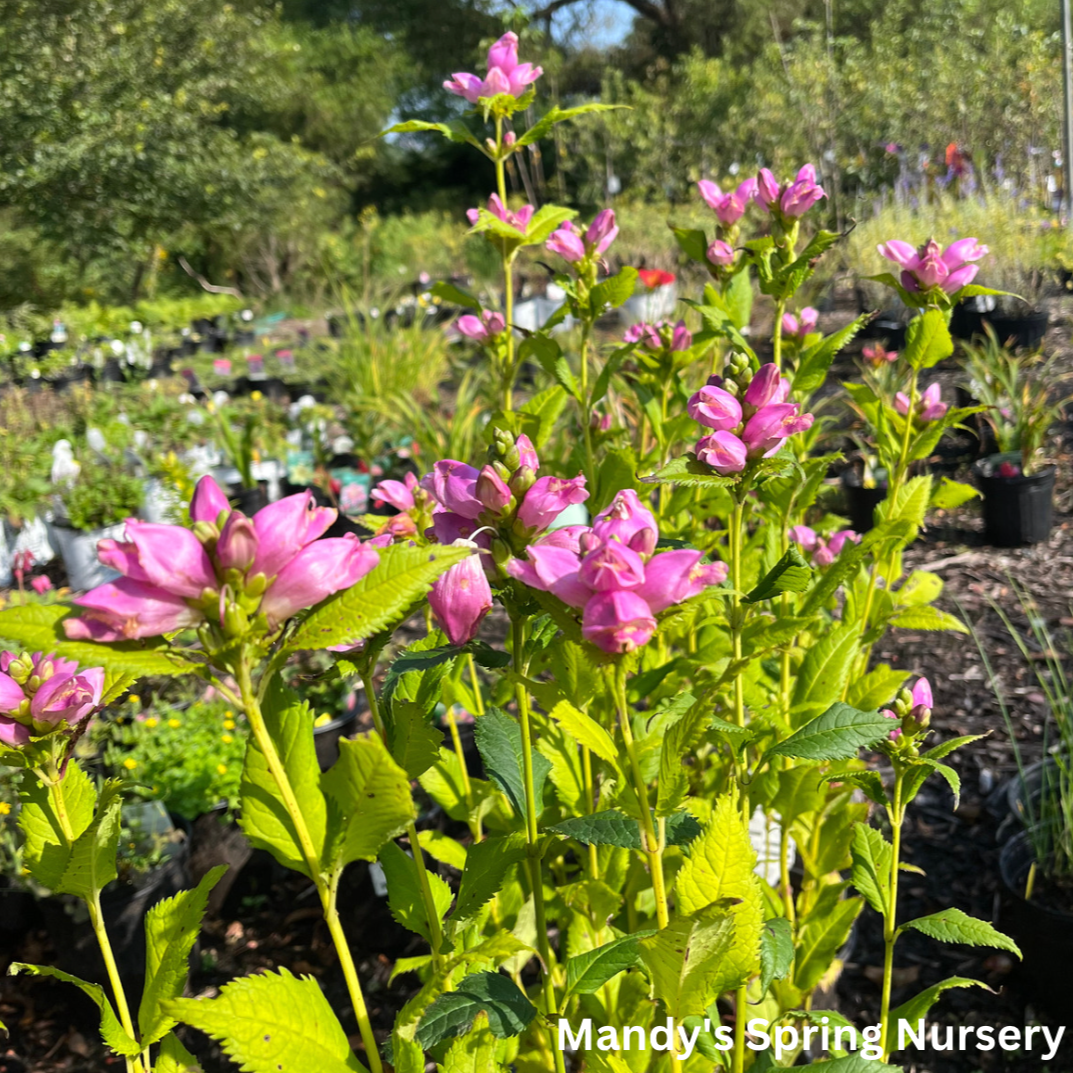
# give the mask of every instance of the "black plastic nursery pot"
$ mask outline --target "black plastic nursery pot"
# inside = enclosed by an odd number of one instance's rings
[[[327,771],[339,757],[340,740],[355,731],[358,719],[357,709],[346,712],[327,723],[314,727],[314,739],[316,754],[321,771]]]
[[[1023,315],[1004,315],[997,313],[986,314],[986,318],[1001,343],[1011,343],[1014,348],[1034,349],[1040,345],[1049,326],[1050,314],[1045,310],[1033,310]]]
[[[1018,944],[1023,954],[1017,977],[1020,986],[1062,1024],[1073,1017],[1073,988],[1069,984],[1069,966],[1073,957],[1073,912],[1065,911],[1043,902],[1037,897],[1027,901],[1024,896],[1030,871],[1036,857],[1029,832],[1021,830],[1002,847],[999,858],[999,869],[1007,894],[1003,901],[1000,925]],[[1037,875],[1036,890],[1041,884]]]
[[[1038,472],[1029,475],[1001,476],[996,472],[1003,461],[1008,461],[1017,456],[993,455],[976,463],[973,468],[983,499],[982,508],[987,542],[995,546],[1010,547],[1034,544],[1046,541],[1050,537],[1053,521],[1053,494],[1056,470],[1054,465],[1047,466]]]
[[[268,504],[267,490],[259,484],[252,488],[244,488],[237,486],[232,486],[229,497],[233,502],[236,508],[242,511],[246,516],[250,517]]]
[[[885,483],[874,487],[866,487],[859,473],[855,470],[847,470],[842,475],[841,482],[847,505],[847,512],[853,530],[859,533],[869,532],[875,525],[874,516],[875,509],[887,496],[887,487]]]

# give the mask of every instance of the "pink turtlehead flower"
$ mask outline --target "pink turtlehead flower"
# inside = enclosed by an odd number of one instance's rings
[[[536,209],[531,205],[525,205],[515,212],[507,208],[498,195],[494,193],[490,196],[486,211],[524,236]],[[480,210],[475,208],[467,210],[467,217],[471,225],[477,225],[480,220]]]
[[[741,405],[737,399],[723,388],[711,385],[703,385],[689,400],[687,406],[688,412],[694,420],[707,427],[717,431],[734,429],[741,424],[743,414]]]
[[[741,472],[745,469],[748,459],[748,449],[741,439],[730,431],[717,431],[702,438],[696,444],[695,452],[698,460],[712,467],[719,475],[728,476]]]
[[[53,588],[51,580],[45,575],[39,575],[31,580],[31,586],[37,595],[42,595]]]
[[[797,404],[773,403],[759,409],[746,423],[741,438],[747,450],[749,458],[770,457],[777,453],[785,439],[794,434],[809,429],[813,422],[813,414],[800,414]]]
[[[930,240],[918,249],[901,240],[891,240],[878,246],[877,250],[884,257],[901,267],[901,282],[906,291],[913,293],[929,291],[938,286],[945,294],[953,294],[971,282],[977,276],[979,265],[973,264],[989,252],[988,247],[980,244],[975,238],[966,238],[954,242],[944,250],[936,241]]]
[[[647,643],[653,635],[658,624],[647,602],[640,596],[627,590],[611,590],[596,595],[585,606],[582,621],[582,636],[603,651],[613,654],[626,653],[633,651]]]
[[[402,482],[391,480],[383,480],[371,490],[373,498],[387,503],[401,512],[409,511],[415,507],[414,491],[418,486],[417,477],[412,473],[408,472]]]
[[[895,741],[902,737],[903,732],[900,725],[889,732],[888,738],[892,741]],[[900,722],[900,717],[894,712],[889,709],[881,709],[880,714],[892,720],[896,720]]]
[[[747,416],[772,403],[784,403],[788,399],[791,389],[791,382],[788,377],[784,377],[774,363],[765,363],[753,376],[743,396],[743,411]]]
[[[790,528],[788,532],[789,539],[794,543],[798,544],[804,551],[811,552],[820,544],[820,537],[811,527],[803,525],[798,525]]]
[[[716,183],[706,180],[701,180],[696,184],[703,199],[715,213],[723,227],[730,227],[737,223],[744,214],[750,201],[756,198],[758,180],[754,178],[745,179],[733,192],[723,193]]]
[[[477,75],[465,72],[455,73],[451,79],[443,83],[444,88],[474,104],[483,98],[487,99],[502,94],[520,97],[526,92],[527,87],[541,76],[543,69],[530,63],[519,64],[518,59],[518,37],[512,32],[507,32],[489,50],[487,60],[487,75],[483,80]]]
[[[505,331],[506,323],[503,315],[497,312],[482,310],[479,315],[469,314],[462,315],[455,323],[456,328],[463,336],[481,344],[488,343]]]
[[[915,413],[915,417],[925,424],[940,419],[945,416],[949,408],[948,404],[941,399],[941,387],[937,381],[926,388],[917,402]],[[910,399],[902,392],[898,392],[895,397],[895,409],[903,416],[907,416],[909,412]]]
[[[862,348],[862,355],[867,362],[873,366],[880,367],[885,363],[892,363],[896,361],[898,357],[898,351],[889,352],[880,344],[878,343],[871,347],[866,347]]]
[[[456,460],[447,459],[435,462],[432,472],[421,479],[420,486],[434,498],[445,510],[469,519],[475,519],[484,511],[484,506],[476,495],[476,482],[480,472],[473,467]]]
[[[540,469],[539,455],[527,434],[523,433],[516,437],[515,446],[519,452],[519,463],[521,467],[526,467],[535,473]]]
[[[789,219],[795,219],[801,217],[821,199],[827,196],[825,191],[816,181],[816,172],[813,165],[807,163],[799,170],[795,179],[781,186],[768,168],[761,169],[757,178],[754,200],[768,212],[776,212]]]
[[[808,526],[800,525],[791,528],[788,533],[789,539],[807,553],[815,566],[823,568],[831,565],[840,553],[847,542],[860,542],[861,536],[852,530],[840,530],[825,539]]]
[[[912,702],[914,706],[920,705],[929,709],[933,707],[934,703],[932,691],[928,678],[922,677],[917,680],[912,690]]]
[[[613,209],[605,209],[598,214],[583,236],[570,221],[564,221],[549,238],[546,243],[548,250],[561,256],[570,263],[578,263],[587,257],[600,256],[607,250],[619,233]]]
[[[586,245],[600,255],[605,253],[619,233],[614,211],[610,209],[606,209],[599,212],[587,230],[585,236]]]
[[[512,493],[510,489],[493,467],[489,464],[484,466],[478,475],[475,487],[475,493],[476,497],[486,509],[496,514],[502,513],[509,504],[512,498]]]
[[[709,261],[714,264],[721,267],[726,267],[734,263],[735,257],[735,252],[733,247],[728,243],[718,238],[710,244],[707,251],[707,256]]]
[[[585,486],[585,477],[580,475],[570,479],[551,476],[539,477],[526,494],[519,508],[517,516],[523,527],[540,531],[546,529],[568,506],[583,502],[590,496]]]
[[[104,669],[100,667],[79,668],[77,663],[55,655],[45,656],[39,652],[30,657],[25,654],[20,657],[6,651],[0,664],[4,669],[0,675],[0,741],[11,746],[25,745],[31,734],[44,735],[65,725],[70,728],[78,726],[100,706],[104,683]]]
[[[466,644],[475,637],[481,622],[493,605],[492,592],[479,554],[473,554],[451,567],[433,583],[429,596],[429,603],[436,620],[454,645]]]
[[[586,257],[586,246],[584,240],[576,231],[568,219],[562,223],[547,240],[546,246],[549,251],[557,254],[570,263],[578,263]]]
[[[274,629],[290,616],[353,584],[377,565],[378,554],[352,536],[320,539],[338,515],[334,509],[317,507],[308,491],[267,505],[248,520],[240,511],[224,510],[225,497],[211,477],[203,477],[190,504],[194,524],[210,526],[205,544],[190,530],[178,525],[154,525],[129,518],[126,527],[127,541],[101,540],[98,552],[102,561],[123,575],[73,601],[82,613],[63,622],[67,637],[78,640],[111,641],[149,637],[212,621],[232,630],[238,620],[232,584],[241,590],[254,581],[261,594],[253,615],[264,614],[269,629]]]
[[[657,351],[666,347],[673,352],[685,351],[692,346],[693,338],[684,321],[679,319],[673,326],[668,321],[659,321],[654,323],[640,322],[630,327],[623,336],[625,343],[638,343],[650,350]],[[669,341],[665,342],[665,337],[669,333]]]
[[[650,545],[649,551],[654,550],[658,536],[658,527],[654,515],[641,501],[636,490],[626,489],[619,492],[605,510],[599,513],[594,520],[592,531],[599,540],[606,541],[617,541],[632,547],[637,543],[642,547]]]
[[[817,310],[811,307],[805,307],[801,312],[799,317],[789,313],[785,314],[782,319],[782,330],[784,335],[790,336],[802,339],[816,330],[819,315]]]

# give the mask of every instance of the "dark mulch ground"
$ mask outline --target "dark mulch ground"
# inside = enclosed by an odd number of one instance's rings
[[[905,858],[926,873],[903,875],[900,918],[909,920],[953,905],[1020,935],[1016,896],[1004,888],[997,868],[1003,819],[995,790],[1017,773],[1014,748],[973,641],[961,635],[894,630],[877,650],[876,657],[930,678],[935,694],[935,741],[962,734],[989,734],[948,761],[960,772],[963,793],[957,810],[947,784],[933,779],[912,806],[904,838]],[[1052,632],[1073,626],[1073,426],[1054,444],[1060,461],[1055,531],[1047,545],[1005,551],[984,546],[978,511],[971,504],[949,516],[940,515],[907,555],[907,566],[935,570],[947,585],[939,605],[973,624],[1011,701],[1014,734],[1027,762],[1041,757],[1047,708],[1042,692],[991,604],[998,603],[1022,626],[1025,622],[1014,591],[1019,585]],[[356,1045],[357,1032],[339,968],[311,886],[258,853],[247,865],[219,911],[207,920],[191,982],[191,994],[208,996],[234,976],[279,965],[318,977]],[[1023,967],[1003,952],[940,944],[911,932],[898,943],[895,1002],[903,1001],[925,987],[956,974],[982,979],[994,990],[948,991],[933,1016],[942,1025],[1061,1025],[1073,1020],[1071,976],[1052,980],[1038,961]],[[0,1073],[91,1073],[123,1067],[97,1045],[95,1007],[71,988],[52,981],[21,979],[0,982],[0,1017],[11,1031],[7,1048],[0,1046]],[[396,925],[374,890],[365,864],[348,871],[341,903],[376,1031],[385,1035],[413,986],[413,976],[387,986],[393,961],[422,951],[420,941]],[[867,910],[862,916],[836,993],[839,1009],[862,1025],[877,1022],[883,946],[880,922]],[[1045,1065],[1039,1055],[990,1052],[907,1054],[902,1060],[911,1073],[1073,1073],[1073,1042],[1066,1042],[1057,1058]],[[23,915],[0,900],[0,969],[13,960],[64,963],[73,953],[53,947],[38,909]],[[1048,349],[1059,351],[1073,372],[1070,302],[1055,300]],[[186,1033],[187,1044],[204,1059],[207,1073],[226,1073],[233,1068],[204,1037]],[[950,398],[959,373],[953,364],[932,371]],[[1071,937],[1054,930],[1052,967],[1073,964],[1059,952]],[[827,331],[853,314],[842,302],[823,321]],[[102,979],[99,968],[88,961],[80,969],[93,979]],[[970,461],[973,445],[966,441],[960,461]]]

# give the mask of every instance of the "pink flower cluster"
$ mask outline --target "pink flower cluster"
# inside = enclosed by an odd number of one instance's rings
[[[103,540],[98,543],[99,560],[123,576],[94,589],[73,601],[84,613],[63,623],[69,639],[111,641],[154,636],[208,621],[223,628],[228,637],[243,633],[254,616],[264,616],[263,625],[271,631],[298,611],[354,584],[378,564],[377,551],[351,534],[343,537],[320,539],[338,515],[335,509],[316,507],[309,491],[287,497],[260,509],[251,519],[232,507],[212,477],[202,477],[197,486],[189,510],[193,528],[127,519],[125,541]]]
[[[790,313],[784,314],[781,322],[783,334],[801,340],[816,330],[819,314],[814,307],[806,307],[801,310],[800,317]]]
[[[890,731],[889,740],[896,741],[903,736],[903,727],[912,730],[920,730],[926,728],[929,722],[934,701],[931,687],[928,679],[920,677],[913,687],[909,704],[910,710],[902,721],[902,725]],[[900,720],[900,716],[890,709],[882,709],[880,714],[893,720]]]
[[[537,476],[541,461],[529,437],[522,433],[515,439],[516,463],[511,470],[502,463],[488,463],[480,470],[456,460],[439,460],[419,484],[435,503],[431,526],[424,535],[438,543],[470,546],[474,554],[439,577],[433,585],[429,600],[435,617],[453,644],[463,644],[472,639],[493,601],[487,574],[495,570],[490,551],[493,534],[507,524],[520,539],[531,539],[545,532],[567,507],[584,502],[589,496],[584,477]]]
[[[920,422],[927,423],[941,419],[948,411],[948,404],[941,399],[941,385],[937,382],[928,386],[917,401],[914,415]],[[910,398],[902,392],[898,392],[895,397],[895,407],[898,413],[904,416],[909,415]]]
[[[456,327],[462,335],[484,346],[505,331],[506,323],[503,315],[497,312],[482,310],[478,316],[473,314],[465,314],[456,321]]]
[[[731,227],[737,223],[744,214],[750,202],[756,198],[758,187],[758,181],[755,177],[744,180],[735,190],[724,193],[716,183],[708,180],[699,180],[697,186],[702,198],[715,213],[720,223],[725,227]]]
[[[899,240],[891,240],[876,247],[881,255],[901,267],[901,283],[905,290],[912,293],[927,292],[938,286],[945,294],[952,294],[973,281],[980,267],[972,263],[979,260],[989,252],[988,247],[980,244],[975,238],[964,238],[953,243],[945,249],[932,239],[916,250],[910,243]]]
[[[889,352],[882,345],[878,343],[871,347],[862,347],[862,355],[866,362],[875,367],[882,367],[883,365],[895,362],[899,356],[897,351]]]
[[[18,656],[6,651],[0,654],[0,743],[17,748],[28,743],[31,735],[44,735],[66,726],[72,728],[82,723],[100,704],[104,681],[104,670],[100,667],[86,668],[80,671],[78,663],[55,655],[44,656],[41,652]]]
[[[528,86],[542,76],[542,68],[529,63],[519,64],[518,59],[518,37],[514,32],[508,32],[492,45],[487,56],[487,75],[483,80],[478,75],[466,72],[455,72],[452,79],[443,83],[444,88],[453,94],[463,97],[472,104],[476,104],[482,98],[491,98],[501,94],[508,94],[517,98],[524,94]]]
[[[509,210],[498,195],[494,193],[490,197],[486,211],[524,236],[535,212],[535,208],[531,205],[525,205],[516,212]],[[467,218],[471,225],[477,225],[480,219],[480,210],[476,208],[467,209]]]
[[[821,199],[827,196],[825,191],[816,181],[816,171],[813,165],[807,164],[799,170],[795,179],[780,186],[772,172],[767,167],[760,170],[754,197],[757,203],[768,212],[792,219],[800,218]]]
[[[810,527],[803,525],[791,527],[788,533],[790,540],[808,554],[813,564],[819,567],[828,567],[841,552],[847,542],[860,543],[861,535],[850,529],[838,531],[825,538]]]
[[[638,344],[653,352],[661,350],[665,347],[673,352],[684,351],[692,346],[693,339],[692,334],[687,328],[683,319],[672,325],[666,321],[660,321],[653,323],[641,321],[630,327],[623,335],[624,342],[631,344]]]
[[[530,587],[551,593],[568,605],[582,611],[582,633],[586,640],[608,653],[627,653],[647,643],[653,637],[660,612],[726,580],[727,570],[725,563],[701,563],[702,552],[687,548],[654,553],[659,536],[656,520],[632,489],[619,492],[610,506],[597,516],[592,527],[573,526],[550,533],[529,546],[526,559],[511,559],[506,566],[509,574]]]
[[[576,263],[594,256],[598,257],[605,253],[619,233],[613,209],[605,209],[598,214],[583,235],[577,231],[569,220],[563,222],[548,239],[546,245],[548,250],[559,255],[570,263]]]
[[[810,428],[814,420],[812,414],[801,414],[798,404],[787,402],[792,384],[773,363],[762,366],[752,378],[740,401],[722,386],[722,378],[714,377],[689,399],[688,412],[692,418],[713,431],[699,440],[695,451],[697,459],[725,476],[742,472],[749,462],[776,454],[787,437]]]

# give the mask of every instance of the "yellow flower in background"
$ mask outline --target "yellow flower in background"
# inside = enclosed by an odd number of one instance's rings
[[[133,771],[138,766],[137,761],[131,758],[128,758],[123,761],[123,766],[129,771]]]
[[[128,695],[128,702],[134,707],[139,708],[143,705],[141,698],[138,694],[132,693]]]
[[[7,802],[0,802],[0,815],[6,815],[10,814],[11,810],[11,805]]]
[[[230,718],[226,718],[223,723],[224,729],[229,731],[235,729],[235,724],[234,720]]]
[[[221,736],[221,741],[225,744],[231,744],[234,740],[232,735],[226,733]]]
[[[159,725],[159,720],[154,717],[150,717],[145,720],[145,724],[148,728],[152,729]]]
[[[227,765],[221,763],[217,765],[217,772],[220,776],[226,774],[228,770]]]
[[[252,401],[257,402],[261,401],[263,398],[262,392],[258,390],[251,391],[250,397]]]
[[[174,718],[168,719],[168,726],[173,729],[178,729],[181,725],[181,720]]]

